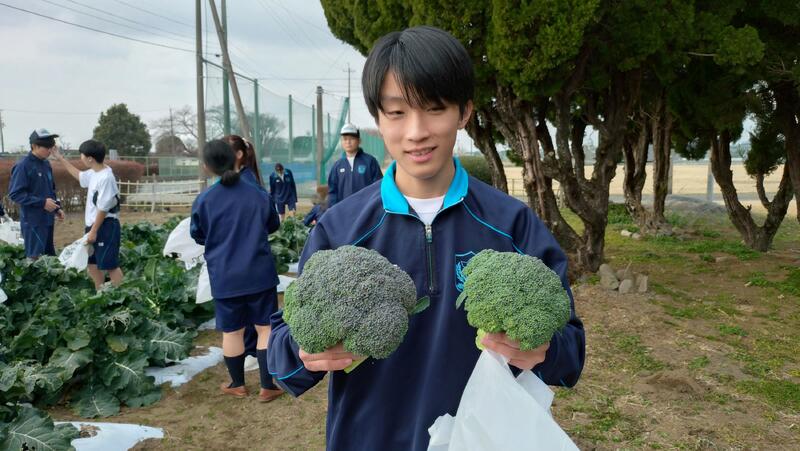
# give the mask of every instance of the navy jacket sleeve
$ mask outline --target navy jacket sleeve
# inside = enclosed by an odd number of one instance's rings
[[[267,230],[269,234],[270,234],[278,230],[280,226],[280,218],[276,208],[275,204],[272,199],[271,195],[265,193],[267,198],[266,201],[268,203],[269,213],[267,223]]]
[[[304,217],[303,221],[304,225],[311,227],[313,221],[317,219],[317,216],[321,207],[319,206],[321,205],[315,205],[308,214]]]
[[[326,373],[306,370],[299,356],[299,346],[292,337],[288,325],[283,321],[281,309],[270,318],[271,331],[269,339],[268,354],[268,367],[280,386],[287,392],[296,397],[310,389],[323,379]],[[305,262],[316,251],[330,248],[324,229],[320,224],[313,229],[303,250],[299,264],[299,273],[301,273]]]
[[[371,177],[371,183],[376,181],[382,179],[383,175],[381,170],[380,165],[377,160],[373,156],[372,160]]]
[[[269,180],[269,192],[270,196],[274,196],[275,194],[276,184],[275,175],[274,173],[270,175]]]
[[[205,245],[206,236],[204,230],[202,226],[202,219],[199,213],[199,206],[196,200],[192,208],[190,223],[190,236],[194,239],[197,244],[201,245]]]
[[[338,174],[336,170],[336,165],[334,164],[331,168],[329,172],[328,179],[328,207],[330,208],[338,202],[338,196],[337,187],[338,179],[337,181]]]
[[[585,359],[585,334],[582,322],[576,315],[574,301],[567,276],[567,257],[549,230],[534,214],[532,210],[525,208],[515,222],[514,239],[519,243],[521,250],[527,254],[540,258],[545,264],[558,274],[569,295],[571,307],[571,315],[570,319],[564,328],[553,336],[544,361],[532,369],[547,385],[557,385],[571,387],[576,384],[581,374]]]
[[[31,194],[30,190],[28,177],[21,161],[13,167],[9,189],[9,196],[12,201],[22,206],[44,208],[45,202],[45,198]]]
[[[291,191],[290,201],[297,203],[297,193],[295,181],[294,177],[291,171],[287,169],[286,171],[290,175],[291,185],[290,187]]]

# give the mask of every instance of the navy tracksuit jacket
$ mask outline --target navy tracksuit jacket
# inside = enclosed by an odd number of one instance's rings
[[[301,257],[299,270],[315,251],[353,244],[376,250],[410,274],[416,285],[418,297],[430,296],[430,307],[411,318],[405,340],[391,356],[382,360],[368,359],[349,374],[339,371],[330,373],[327,423],[327,447],[336,450],[426,450],[429,439],[428,429],[439,415],[456,413],[463,390],[480,354],[475,345],[476,330],[467,323],[465,311],[454,306],[464,282],[459,271],[473,255],[484,249],[523,253],[538,257],[561,277],[563,286],[568,289],[566,256],[547,228],[525,204],[469,176],[455,158],[456,175],[444,199],[443,207],[430,226],[425,226],[412,210],[394,182],[394,162],[381,183],[375,183],[329,209],[314,228]],[[565,328],[553,337],[545,361],[533,369],[547,384],[572,386],[578,381],[584,362],[585,337],[582,323],[575,314],[573,302],[571,319]],[[279,312],[273,315],[269,351],[269,367],[281,386],[295,397],[317,384],[327,373],[306,370],[298,356],[298,346]]]
[[[376,159],[359,148],[354,159],[353,167],[351,168],[345,152],[340,160],[337,160],[329,171],[328,180],[328,205],[330,207],[378,180],[382,178],[380,165]]]

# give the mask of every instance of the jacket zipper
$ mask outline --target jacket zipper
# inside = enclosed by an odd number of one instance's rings
[[[425,240],[428,266],[429,284],[428,289],[430,295],[436,294],[435,260],[433,244],[432,226],[425,224]]]

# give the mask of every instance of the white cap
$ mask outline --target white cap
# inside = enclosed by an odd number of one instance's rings
[[[355,125],[348,123],[343,126],[341,130],[340,135],[352,135],[358,137],[360,137],[360,133],[358,129]]]

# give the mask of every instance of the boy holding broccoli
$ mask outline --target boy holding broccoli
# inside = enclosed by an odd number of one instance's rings
[[[331,372],[327,426],[328,449],[427,449],[428,429],[437,417],[445,413],[455,415],[463,390],[481,352],[475,346],[475,329],[468,325],[464,310],[454,306],[465,282],[461,270],[469,259],[483,249],[522,253],[538,257],[560,276],[563,287],[568,290],[566,257],[546,227],[525,204],[469,176],[452,153],[457,131],[465,126],[473,109],[474,72],[467,52],[455,38],[439,29],[422,26],[388,34],[376,42],[365,64],[362,81],[365,99],[394,161],[381,181],[362,190],[329,209],[312,232],[301,257],[300,269],[315,251],[351,244],[376,250],[413,277],[419,297],[430,296],[430,308],[410,318],[408,334],[397,350],[385,360],[368,359],[349,375],[341,371],[358,358],[339,346],[312,355],[299,348],[279,313],[273,316],[268,365],[285,390],[298,397]],[[574,386],[584,365],[584,330],[576,315],[570,292],[571,315],[567,326],[544,346],[521,352],[519,344],[502,333],[487,335],[482,344],[507,357],[512,368],[532,370],[548,384]]]

